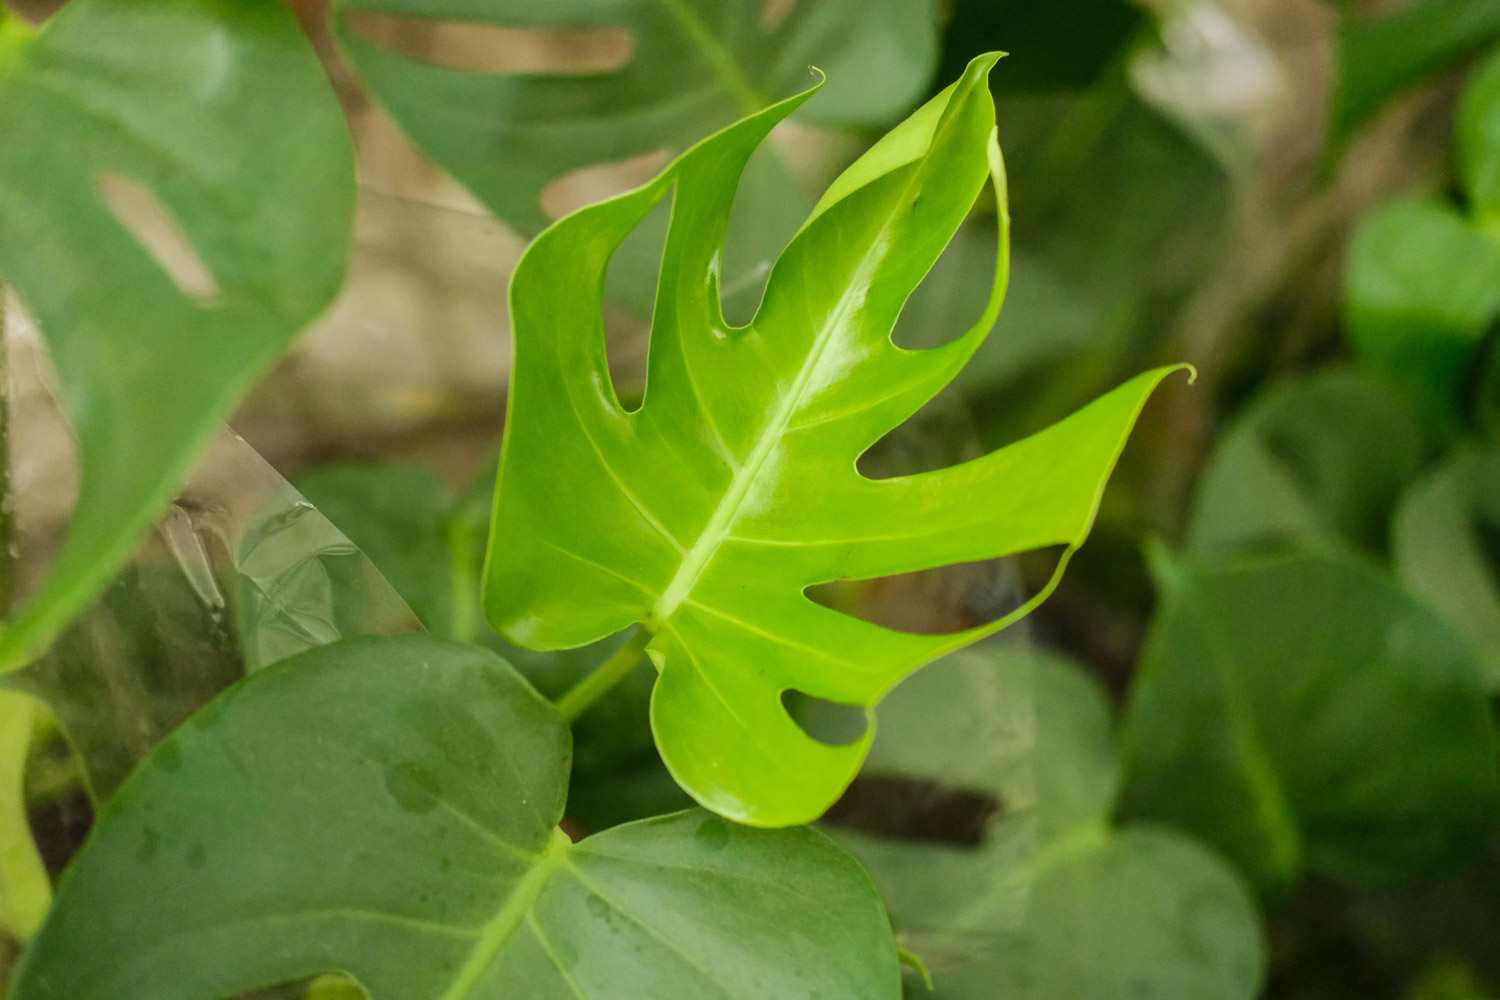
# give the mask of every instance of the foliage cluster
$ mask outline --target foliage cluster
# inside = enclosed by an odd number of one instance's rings
[[[17,1000],[261,996],[698,998],[1289,997],[1358,975],[1370,995],[1477,998],[1497,989],[1492,889],[1458,901],[1447,881],[1485,871],[1500,812],[1493,692],[1500,681],[1500,55],[1474,69],[1455,115],[1456,194],[1401,198],[1368,211],[1349,235],[1341,302],[1287,367],[1160,332],[1192,307],[1248,182],[1230,130],[1165,84],[1176,70],[1155,41],[1188,29],[1116,0],[1038,6],[917,0],[566,0],[538,9],[508,0],[335,0],[327,26],[354,78],[424,153],[527,244],[506,299],[513,349],[503,443],[462,493],[426,469],[390,462],[322,465],[287,483],[219,424],[332,301],[345,279],[356,207],[355,158],[335,89],[293,11],[273,0],[71,0],[39,29],[0,9],[0,274],[42,335],[77,449],[77,501],[67,525],[29,534],[8,508],[2,532],[38,549],[7,560],[0,652],[0,924],[20,950],[8,993]],[[1500,4],[1420,0],[1375,20],[1343,11],[1324,171],[1344,169],[1363,123],[1401,89],[1500,38]],[[614,30],[629,43],[613,64],[566,71],[465,66],[391,42],[435,21],[460,32],[544,30],[563,48]],[[1151,395],[1144,452],[1174,455],[1172,419],[1227,416],[1205,459],[1180,461],[1193,501],[1179,524],[1136,457],[1101,510],[1104,486]],[[648,183],[551,222],[547,192],[583,168],[661,152],[667,165]],[[787,128],[818,129],[849,154],[815,201]],[[76,799],[95,810],[88,840],[70,861],[31,832]],[[1347,927],[1368,968],[1331,972],[1306,953],[1327,926]],[[650,332],[643,371],[631,372],[605,334],[612,309]],[[1477,929],[1474,941],[1438,930],[1396,949],[1382,933],[1436,910]],[[184,483],[207,453],[234,493]],[[1198,389],[1172,373],[1183,358],[1204,374]]]

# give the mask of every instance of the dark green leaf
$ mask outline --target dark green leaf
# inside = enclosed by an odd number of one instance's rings
[[[1009,944],[947,974],[938,974],[938,1000],[1075,1000],[1084,996],[1094,1000],[1251,1000],[1258,995],[1266,961],[1254,904],[1238,873],[1195,839],[1165,828],[1131,826],[1114,833],[1100,828],[1089,836],[1058,843],[1037,861],[1026,921]]]
[[[803,591],[837,579],[867,579],[1084,541],[1107,477],[1141,406],[1170,368],[1147,372],[1047,430],[982,458],[931,473],[876,481],[860,476],[854,461],[951,380],[990,329],[1003,291],[1006,259],[1002,248],[987,311],[970,331],[943,347],[907,352],[889,341],[895,316],[993,175],[1003,203],[1003,178],[985,78],[994,57],[975,61],[963,80],[908,119],[837,179],[771,272],[762,306],[748,327],[730,328],[718,310],[718,260],[736,175],[752,151],[806,94],[704,140],[643,189],[583,210],[539,236],[519,263],[510,291],[517,356],[486,578],[485,613],[507,639],[539,650],[582,645],[639,622],[653,635],[648,650],[661,672],[652,701],[652,724],[662,757],[685,790],[717,812],[761,826],[788,826],[818,817],[851,781],[874,735],[832,747],[805,734],[782,708],[784,690],[870,709],[895,683],[928,661],[990,633],[1027,611],[962,632],[933,636],[892,632],[817,605]],[[670,190],[674,207],[652,332],[647,394],[638,411],[625,411],[610,387],[599,316],[600,291],[610,252]]]
[[[1265,393],[1221,435],[1198,486],[1189,541],[1190,552],[1200,557],[1222,558],[1240,552],[1294,548],[1364,547],[1382,553],[1387,543],[1389,518],[1397,499],[1420,467],[1420,438],[1408,410],[1390,392],[1352,373],[1332,371],[1290,380]]]
[[[1155,624],[1140,665],[1126,722],[1127,800],[1132,813],[1172,822],[1218,845],[1264,885],[1285,885],[1305,868],[1357,883],[1384,883],[1428,874],[1462,860],[1491,833],[1497,813],[1496,739],[1479,661],[1439,618],[1362,563],[1298,556],[1199,572],[1171,598]]]
[[[1146,997],[1245,1000],[1255,995],[1265,966],[1253,901],[1233,870],[1206,848],[1181,834],[1141,827],[1113,830],[1107,822],[1120,779],[1107,698],[1096,681],[1066,659],[1015,643],[991,643],[955,654],[922,672],[891,694],[866,773],[897,774],[993,791],[1005,802],[979,848],[907,842],[839,831],[881,886],[904,942],[932,964],[941,1000],[1061,1000]]]
[[[1428,600],[1469,640],[1486,665],[1489,687],[1500,688],[1500,452],[1462,453],[1412,487],[1403,500],[1394,525],[1393,553],[1398,574],[1413,592]]]
[[[83,477],[71,531],[44,584],[0,638],[0,670],[17,668],[95,597],[181,482],[221,416],[334,295],[343,276],[353,204],[352,159],[341,113],[317,58],[290,11],[278,3],[221,3],[204,0],[73,0],[33,39],[0,41],[0,279],[11,282],[45,334],[79,438]]]
[[[936,60],[936,24],[928,0],[793,0],[780,22],[768,27],[763,0],[554,0],[542,6],[517,0],[337,0],[335,25],[342,48],[362,81],[415,141],[500,217],[529,236],[549,223],[539,200],[545,185],[576,170],[664,150],[675,155],[709,132],[805,89],[811,64],[826,72],[831,83],[813,114],[826,123],[873,125],[887,122],[907,110],[925,88]],[[574,75],[550,73],[475,73],[424,63],[377,46],[359,35],[360,14],[397,15],[410,25],[441,22],[526,28],[616,28],[628,32],[633,45],[624,68]],[[761,211],[776,211],[785,191],[760,201]]]
[[[569,755],[567,728],[551,707],[493,653],[423,637],[337,642],[262,671],[228,692],[162,744],[112,801],[60,889],[52,915],[18,969],[11,1000],[212,1000],[241,990],[333,971],[349,972],[378,1000],[457,1000],[466,996],[614,1000],[784,999],[805,996],[874,1000],[898,995],[898,972],[889,926],[872,887],[853,859],[813,830],[754,831],[696,810],[620,827],[573,845],[560,831]]]
[[[1500,34],[1500,0],[1415,0],[1372,20],[1345,19],[1339,33],[1339,77],[1329,131],[1335,143],[1344,141],[1371,112],[1408,85],[1477,49]]]
[[[1500,243],[1475,229],[1452,208],[1436,202],[1414,201],[1393,204],[1367,215],[1354,236],[1346,266],[1345,307],[1347,330],[1362,369],[1398,387],[1417,409],[1426,426],[1445,436],[1455,433],[1460,390],[1486,328],[1500,313]]]

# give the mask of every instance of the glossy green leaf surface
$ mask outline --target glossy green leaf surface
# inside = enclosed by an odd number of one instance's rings
[[[1491,834],[1500,804],[1495,733],[1480,662],[1463,641],[1437,615],[1402,592],[1379,571],[1360,562],[1301,556],[1195,571],[1169,597],[1146,644],[1126,719],[1127,804],[1132,813],[1172,823],[1217,845],[1264,886],[1286,885],[1305,868],[1355,883],[1387,883],[1432,873],[1461,861]]]
[[[899,984],[890,926],[869,880],[850,856],[812,830],[756,831],[696,809],[613,829],[573,845],[560,831],[569,755],[568,729],[554,710],[505,663],[486,651],[423,637],[345,641],[309,652],[258,673],[217,700],[158,747],[102,813],[94,833],[64,879],[52,914],[17,970],[11,1000],[214,1000],[247,989],[339,970],[355,977],[375,1000],[447,1000],[524,997],[540,1000],[770,1000],[819,995],[836,1000],[895,1000]]]
[[[1403,500],[1393,526],[1393,556],[1398,576],[1416,594],[1426,599],[1469,639],[1485,663],[1490,689],[1500,688],[1500,454],[1493,450],[1461,453],[1411,488]]]
[[[519,264],[510,290],[516,356],[485,584],[485,610],[492,624],[512,642],[541,649],[582,645],[641,622],[653,635],[648,651],[662,672],[652,699],[652,724],[661,754],[679,783],[701,803],[736,820],[767,826],[793,825],[819,816],[853,777],[874,733],[842,747],[807,737],[782,707],[784,690],[871,708],[897,681],[930,660],[998,629],[1021,613],[966,632],[936,636],[896,633],[818,606],[803,591],[832,580],[873,578],[1084,540],[1108,475],[1139,409],[1169,368],[1138,377],[1045,431],[974,461],[931,473],[874,481],[856,471],[855,459],[950,381],[987,333],[998,310],[1007,268],[1002,249],[989,307],[974,328],[942,347],[908,352],[889,340],[896,315],[991,177],[1004,192],[986,76],[992,57],[975,61],[960,81],[909,118],[837,179],[772,270],[760,309],[746,328],[724,322],[717,297],[718,260],[737,173],[771,128],[810,94],[786,102],[704,140],[642,189],[572,215],[537,238]],[[610,386],[598,311],[609,254],[669,191],[673,207],[652,329],[646,394],[639,410],[625,411]]]
[[[1398,202],[1369,214],[1359,227],[1350,248],[1345,274],[1345,315],[1347,331],[1361,367],[1399,388],[1417,409],[1425,425],[1440,435],[1454,435],[1466,378],[1485,330],[1500,314],[1500,240],[1490,238],[1448,205],[1429,201]]]
[[[352,157],[340,110],[311,46],[290,11],[277,2],[73,0],[31,39],[0,41],[0,277],[12,285],[39,324],[52,354],[83,457],[80,496],[70,531],[45,583],[0,637],[0,669],[16,669],[96,595],[176,488],[224,413],[336,292],[344,272],[353,202]]]
[[[1343,141],[1370,114],[1385,101],[1424,76],[1472,52],[1500,34],[1500,0],[1416,0],[1371,19],[1346,19],[1340,29],[1338,44],[1339,77],[1329,129],[1335,141]]]
[[[499,216],[529,236],[549,224],[539,199],[547,183],[580,169],[664,150],[676,154],[705,134],[807,88],[811,64],[828,74],[829,85],[813,114],[830,123],[873,125],[894,119],[920,96],[937,59],[936,17],[928,0],[793,0],[775,25],[768,25],[762,0],[551,0],[544,4],[505,0],[337,0],[334,25],[343,50],[362,81],[416,143]],[[526,29],[623,29],[632,44],[624,67],[578,74],[549,72],[477,73],[422,62],[371,43],[354,30],[359,12],[394,15],[415,26],[421,22],[456,23]],[[761,207],[775,211],[775,193]]]
[[[1198,557],[1222,558],[1238,553],[1291,549],[1364,548],[1379,553],[1386,549],[1390,516],[1399,496],[1420,471],[1421,437],[1408,409],[1390,390],[1352,372],[1328,371],[1287,381],[1265,392],[1223,432],[1199,482],[1189,536],[1189,549]]]
[[[930,964],[941,1000],[1044,1000],[1168,998],[1247,1000],[1256,995],[1266,963],[1254,903],[1238,873],[1202,844],[1177,832],[1137,825],[1115,828],[1108,822],[1122,777],[1107,697],[1096,680],[1061,655],[1012,642],[983,644],[941,660],[892,693],[866,773],[920,777],[950,787],[987,789],[1001,796],[1001,807],[979,846],[927,843],[834,831],[864,862],[884,894],[903,943]],[[931,725],[939,711],[945,724]]]

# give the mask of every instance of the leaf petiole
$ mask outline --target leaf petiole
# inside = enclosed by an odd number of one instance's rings
[[[612,656],[559,698],[555,703],[555,707],[564,720],[570,723],[588,709],[629,674],[639,661],[655,632],[642,625],[627,643]]]

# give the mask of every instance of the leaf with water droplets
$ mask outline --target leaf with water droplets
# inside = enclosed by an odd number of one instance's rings
[[[852,858],[814,830],[753,831],[698,809],[620,826],[573,844],[560,830],[570,752],[568,728],[552,708],[501,659],[477,648],[416,636],[341,641],[270,666],[233,688],[162,743],[111,800],[60,890],[53,912],[16,972],[10,1000],[212,1000],[257,987],[336,971],[353,975],[375,1000],[451,1000],[522,996],[539,1000],[775,1000],[821,994],[827,1000],[896,1000],[900,982],[890,926],[872,885]]]

